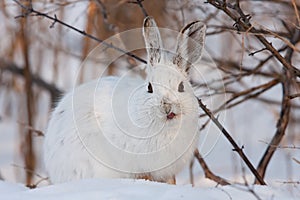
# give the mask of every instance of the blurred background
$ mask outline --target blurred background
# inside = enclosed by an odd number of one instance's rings
[[[94,71],[103,70],[106,75],[119,75],[123,70],[130,69],[142,63],[129,56],[123,55],[106,69],[102,62],[106,57],[116,53],[115,49],[107,48],[102,55],[88,56],[88,64],[81,68],[82,63],[93,49],[100,43],[56,22],[30,12],[22,7],[32,5],[33,9],[62,21],[99,39],[104,40],[118,33],[135,28],[140,28],[146,13],[154,17],[158,26],[178,31],[186,24],[194,20],[200,20],[207,24],[207,36],[205,49],[218,68],[198,66],[205,78],[193,77],[193,83],[199,97],[205,100],[213,98],[214,104],[213,111],[216,116],[227,113],[222,123],[243,149],[253,164],[269,183],[287,185],[300,183],[300,130],[299,73],[287,69],[289,65],[300,69],[300,2],[296,0],[247,0],[229,1],[215,0],[206,2],[202,0],[146,0],[142,1],[116,0],[43,0],[21,1],[3,0],[0,4],[0,156],[0,178],[7,181],[18,182],[30,185],[47,184],[47,174],[44,169],[42,155],[43,136],[51,111],[61,95],[76,85],[97,78]],[[248,181],[254,181],[253,177],[225,138],[221,134],[214,148],[205,156],[205,160],[213,172],[233,182],[243,182],[245,176]],[[217,184],[215,182],[207,180],[198,163],[192,166],[195,185]],[[135,42],[135,38],[120,38],[113,45],[126,49]],[[178,177],[181,184],[190,183],[188,166]],[[172,45],[177,37],[164,35],[166,45]],[[145,60],[145,50],[139,50],[132,52]],[[270,149],[275,152],[269,160],[264,156]],[[203,63],[210,58],[204,55]],[[207,120],[203,112],[200,117]],[[222,74],[217,77],[209,74]]]

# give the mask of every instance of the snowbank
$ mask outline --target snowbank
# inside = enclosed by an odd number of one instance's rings
[[[108,199],[138,200],[167,199],[173,200],[180,199],[180,200],[185,199],[191,200],[195,199],[216,200],[224,200],[228,199],[239,200],[255,200],[259,199],[266,200],[284,200],[299,199],[300,193],[294,194],[285,189],[275,188],[264,186],[256,186],[252,188],[257,196],[250,192],[247,187],[235,185],[222,187],[223,186],[206,188],[193,187],[190,185],[171,185],[140,180],[110,179],[92,179],[90,180],[84,180],[56,185],[52,185],[34,189],[29,189],[19,184],[14,184],[6,182],[0,181],[0,199],[3,200],[62,200],[78,200],[87,199],[91,200]]]

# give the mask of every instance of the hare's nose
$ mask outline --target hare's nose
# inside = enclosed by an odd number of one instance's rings
[[[171,108],[171,104],[167,103],[164,103],[164,109],[168,115],[169,111],[170,113],[172,106]]]
[[[163,103],[163,107],[166,113],[166,114],[170,113],[172,106],[170,103],[164,102]]]

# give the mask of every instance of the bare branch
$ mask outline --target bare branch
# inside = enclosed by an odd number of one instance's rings
[[[205,177],[214,181],[221,185],[230,185],[230,183],[226,180],[224,178],[220,178],[222,177],[216,175],[211,171],[201,155],[200,154],[197,148],[194,153],[194,155],[198,161],[200,165],[204,171],[205,175]]]
[[[20,22],[20,30],[21,46],[21,50],[24,61],[24,76],[25,88],[26,108],[26,112],[27,122],[29,126],[32,126],[34,122],[34,101],[33,94],[34,96],[32,85],[31,68],[31,64],[29,56],[30,42],[29,44],[28,33],[26,27],[28,23],[27,18],[23,18]],[[36,167],[36,157],[34,149],[33,141],[32,130],[26,129],[24,135],[22,135],[24,138],[22,143],[23,147],[22,152],[23,153],[25,166],[30,170],[34,171]],[[32,183],[33,179],[32,173],[26,172],[26,184],[29,185]],[[24,3],[28,7],[28,11],[32,9],[32,1],[28,0]]]
[[[297,5],[295,0],[291,0],[293,7],[295,11],[295,14],[297,18],[298,25],[300,26],[300,18],[298,9],[300,8],[297,8]]]
[[[296,93],[298,94],[293,94],[288,96],[288,98],[293,99],[299,97],[300,97],[300,93]]]
[[[287,184],[291,184],[296,185],[300,184],[300,181],[284,181],[280,183]]]
[[[201,107],[201,108],[206,114],[215,124],[227,139],[231,144],[234,148],[233,151],[237,152],[241,158],[242,159],[253,174],[258,181],[259,179],[259,184],[264,185],[266,185],[265,181],[263,179],[254,167],[243,151],[243,147],[239,147],[237,144],[226,129],[224,128],[218,120],[218,119],[214,117],[214,116],[208,108],[204,105],[200,99],[198,99],[199,106]]]
[[[46,13],[41,12],[29,7],[27,7],[22,4],[18,1],[16,0],[12,0],[15,2],[21,7],[27,11],[25,16],[24,14],[16,17],[17,18],[21,18],[29,16],[42,16],[52,21],[53,22],[50,27],[53,27],[54,24],[57,23],[62,25],[80,34],[105,45],[106,47],[111,48],[115,50],[125,54],[141,62],[146,64],[147,62],[143,59],[132,53],[118,47],[117,47],[110,43],[105,42],[105,41],[94,36],[85,32],[85,31],[79,29],[75,27],[60,20],[55,16],[54,17],[50,16]],[[29,15],[32,14],[34,15]]]
[[[263,51],[267,50],[267,48],[263,48],[261,49],[256,51],[248,54],[249,56],[253,56],[258,53]]]
[[[300,147],[297,146],[293,144],[288,146],[280,145],[275,146],[277,145],[273,145],[265,141],[260,140],[260,142],[262,142],[276,148],[281,149],[293,149],[300,150]]]
[[[292,159],[298,164],[300,164],[300,161],[295,158]]]
[[[51,94],[52,103],[53,103],[59,99],[63,93],[63,92],[54,85],[46,82],[40,77],[36,75],[31,74],[32,79],[32,83],[43,89],[47,91]],[[0,58],[0,70],[8,71],[14,74],[24,77],[24,69],[18,66],[11,62],[8,62]]]

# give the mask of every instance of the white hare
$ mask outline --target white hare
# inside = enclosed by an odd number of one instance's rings
[[[58,104],[51,116],[45,136],[44,151],[44,162],[51,181],[55,183],[79,179],[100,177],[107,178],[146,178],[156,181],[166,182],[170,180],[191,160],[198,141],[198,103],[189,81],[188,72],[193,63],[200,59],[203,48],[206,28],[204,24],[198,21],[193,22],[184,27],[178,36],[176,50],[173,54],[163,50],[160,34],[155,22],[150,16],[144,19],[143,34],[147,50],[148,62],[146,67],[147,75],[145,80],[136,78],[122,77],[106,77],[83,84],[65,95]]]

